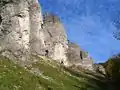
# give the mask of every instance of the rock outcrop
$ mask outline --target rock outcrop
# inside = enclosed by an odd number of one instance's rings
[[[41,26],[43,19],[42,21],[42,16],[40,8],[38,1],[39,0],[1,0],[0,5],[1,3],[0,12],[1,23],[0,28],[0,53],[3,55],[10,57],[12,57],[11,54],[11,53],[16,57],[25,60],[28,55],[28,58],[30,53],[35,53],[39,54],[41,52],[40,47],[44,47],[43,38],[41,38],[42,36],[40,32],[42,29],[41,30]]]
[[[68,65],[67,62],[67,57],[66,55],[68,46],[67,45],[67,35],[66,35],[64,27],[60,21],[59,18],[54,15],[47,13],[44,15],[43,30],[45,34],[45,40],[44,42],[46,47],[45,50],[45,55],[52,58],[53,59],[59,61],[60,63],[62,62],[65,64],[63,65]]]
[[[94,64],[94,70],[98,73],[105,75],[106,73],[104,66],[100,64]]]
[[[67,36],[65,32],[64,27],[60,21],[59,18],[54,15],[46,13],[42,18],[42,16],[41,9],[38,0],[1,0],[0,5],[0,54],[9,58],[14,59],[12,58],[23,61],[30,60],[30,56],[32,55],[45,56],[53,59],[65,65],[65,66],[69,66],[74,65],[81,66],[84,68],[92,70],[92,67],[93,63],[88,54],[82,51],[76,44],[72,43],[68,43]]]
[[[10,58],[16,57],[17,59],[24,60],[29,59],[29,57],[31,54],[36,55],[40,55],[47,56],[51,58],[60,62],[64,62],[65,65],[67,65],[66,59],[67,60],[66,54],[67,48],[67,39],[66,34],[64,28],[59,19],[55,16],[46,14],[44,17],[44,19],[43,21],[41,10],[39,5],[38,0],[6,0],[8,1],[3,0],[1,1],[0,18],[0,23],[1,21],[0,30],[0,50],[1,54]]]
[[[93,70],[93,61],[91,57],[90,58],[87,52],[86,52],[81,49],[80,48],[77,44],[70,42],[68,44],[68,50],[67,54],[68,58],[68,62],[70,66],[74,65],[75,66],[79,66],[85,69],[92,70]]]

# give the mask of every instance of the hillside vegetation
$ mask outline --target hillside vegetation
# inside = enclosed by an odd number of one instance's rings
[[[112,90],[120,90],[120,54],[115,56],[114,56],[111,58],[105,63],[103,63],[104,68],[105,66],[106,74],[106,79],[108,80],[109,86],[113,86],[109,88],[115,88]]]
[[[10,60],[3,57],[0,57],[0,90],[107,90],[107,86],[106,85],[103,81],[103,78],[96,74],[91,73],[87,71],[88,72],[80,71],[76,71],[69,68],[69,69],[62,66],[63,65],[58,65],[57,63],[47,60],[47,58],[37,58],[40,60],[33,64],[31,68],[25,68],[21,67],[16,64],[15,64]],[[32,68],[37,68],[40,70],[37,72],[41,73],[38,75],[34,74],[29,72],[29,70]]]

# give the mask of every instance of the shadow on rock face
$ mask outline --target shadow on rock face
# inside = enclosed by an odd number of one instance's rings
[[[0,26],[2,22],[2,16],[0,14]]]

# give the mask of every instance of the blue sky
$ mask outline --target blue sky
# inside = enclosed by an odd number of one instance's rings
[[[69,40],[78,44],[83,50],[87,51],[94,60],[96,62],[102,62],[106,61],[109,57],[120,52],[120,41],[115,39],[113,36],[113,32],[117,29],[113,21],[119,17],[118,11],[119,13],[120,11],[120,0],[40,0],[40,5],[41,3],[43,13],[45,12],[49,12],[53,13],[59,17],[63,23],[65,27],[68,37]]]

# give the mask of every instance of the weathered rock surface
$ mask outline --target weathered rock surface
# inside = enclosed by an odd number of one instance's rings
[[[54,15],[47,13],[44,15],[44,19],[43,28],[46,38],[45,36],[45,42],[44,40],[45,44],[46,47],[45,52],[47,56],[53,58],[55,60],[60,61],[58,62],[62,62],[65,64],[63,65],[68,65],[67,62],[67,57],[66,55],[68,46],[67,45],[68,41],[67,43],[67,38],[64,27],[60,21],[59,18]]]
[[[82,57],[82,52],[79,51],[81,51],[78,45],[74,44],[76,43],[69,42],[68,45],[68,47],[67,54],[70,67],[72,65],[80,65],[78,64],[82,63],[83,55]]]
[[[68,53],[67,53],[69,65],[72,66],[72,65],[79,66],[85,69],[92,70],[93,70],[93,59],[92,61],[91,57],[89,57],[88,53],[83,51],[84,50],[80,49],[80,47],[74,43],[70,42],[68,44]]]
[[[39,0],[1,0],[0,5],[1,3],[0,12],[1,23],[0,28],[0,52],[6,56],[9,54],[7,53],[11,53],[18,58],[20,58],[24,60],[26,59],[25,57],[29,55],[31,52],[34,53],[38,53],[38,55],[41,51],[40,48],[41,46],[44,47],[43,38],[40,38],[42,33],[39,32],[41,31],[42,17],[40,7],[38,1]]]
[[[23,60],[26,60],[29,56],[30,54],[47,56],[51,58],[60,62],[63,62],[67,65],[66,59],[67,60],[66,54],[67,48],[67,39],[66,34],[64,28],[59,19],[55,16],[46,14],[44,17],[44,22],[42,16],[42,15],[38,1],[39,0],[12,0],[4,1],[4,0],[0,2],[2,4],[0,12],[0,23],[1,21],[0,30],[0,50],[1,54],[10,58],[13,58],[14,56]]]
[[[82,51],[76,44],[72,43],[68,43],[67,36],[63,25],[60,21],[59,18],[54,15],[46,13],[43,18],[42,15],[38,0],[1,0],[0,3],[0,54],[9,58],[14,59],[22,60],[23,61],[30,60],[30,56],[33,55],[39,55],[46,56],[55,60],[67,66],[75,65],[80,66],[87,69],[92,70],[92,67],[93,63],[91,59],[88,55],[88,54]]]
[[[100,64],[94,64],[94,70],[99,73],[105,75],[106,73],[105,68]]]

